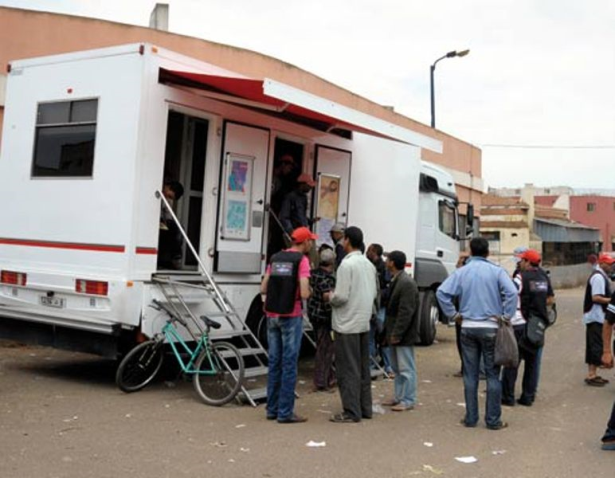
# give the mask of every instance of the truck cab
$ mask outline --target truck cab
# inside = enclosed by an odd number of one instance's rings
[[[435,339],[437,321],[447,322],[440,312],[435,293],[440,284],[454,271],[459,257],[460,247],[460,240],[465,238],[466,231],[460,231],[458,203],[453,177],[445,170],[422,160],[419,185],[419,217],[417,231],[417,243],[414,267],[414,277],[419,287],[421,299],[420,312],[420,333],[422,345],[430,345]]]

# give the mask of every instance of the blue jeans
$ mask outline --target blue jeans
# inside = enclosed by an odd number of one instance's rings
[[[376,339],[379,334],[384,330],[384,326],[386,309],[383,307],[379,309],[375,323],[370,321],[369,348],[370,356],[376,361],[379,350],[384,370],[388,373],[392,372],[391,359],[391,349],[387,346],[378,346]],[[370,363],[370,368],[376,368],[374,364]]]
[[[285,420],[291,418],[294,412],[295,392],[297,377],[297,365],[302,339],[303,319],[300,315],[296,317],[268,318],[267,322],[269,365],[267,388],[267,416],[275,417],[279,420]]]
[[[392,346],[391,349],[392,368],[395,374],[394,385],[394,389],[395,401],[406,406],[414,406],[416,402],[417,377],[414,353],[414,348],[411,346]]]
[[[611,441],[615,440],[615,403],[614,401],[611,415],[609,421],[607,425],[607,429],[602,439],[603,442]]]
[[[501,425],[501,399],[502,387],[499,379],[500,367],[494,365],[495,342],[497,329],[491,328],[462,328],[461,335],[461,344],[463,359],[463,376],[466,407],[465,425],[472,427],[476,425],[479,417],[478,396],[479,374],[480,361],[483,357],[487,384],[487,394],[485,420],[487,427],[493,428]]]

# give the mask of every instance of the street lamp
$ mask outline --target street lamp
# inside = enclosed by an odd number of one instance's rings
[[[470,51],[469,49],[461,51],[453,51],[449,52],[445,55],[438,59],[431,65],[430,70],[431,97],[431,127],[435,129],[435,99],[434,78],[434,74],[437,63],[442,60],[446,58],[461,57],[466,56]]]

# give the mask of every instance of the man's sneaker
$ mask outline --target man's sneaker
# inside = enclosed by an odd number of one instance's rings
[[[615,439],[612,440],[604,441],[603,441],[601,446],[602,450],[613,451],[615,451]]]
[[[503,421],[501,421],[498,425],[492,426],[488,426],[486,427],[490,430],[499,430],[504,429],[508,427],[508,423]]]
[[[336,423],[356,423],[360,421],[360,419],[356,418],[356,419],[347,414],[342,412],[343,413],[336,414],[332,416],[331,415],[330,421]]]
[[[278,418],[278,423],[282,424],[303,423],[307,421],[308,419],[299,415],[294,414],[290,416],[290,417],[282,419]]]

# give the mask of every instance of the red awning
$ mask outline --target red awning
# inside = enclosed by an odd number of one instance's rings
[[[229,96],[226,101],[233,103],[233,98],[240,98],[254,103],[254,107],[258,108],[258,104],[270,108],[264,108],[275,115],[322,131],[341,130],[355,131],[385,137],[386,136],[362,127],[268,96],[264,92],[264,80],[259,80],[235,77],[219,76],[181,71],[166,70],[161,68],[160,73],[160,82],[168,84],[175,84],[199,89]],[[222,96],[216,99],[225,100]],[[243,103],[246,107],[251,105]]]
[[[348,138],[351,131],[367,134],[415,145],[441,153],[442,145],[440,141],[434,139],[317,96],[269,79],[259,80],[236,76],[225,76],[165,69],[160,68],[159,83],[199,90],[205,96],[218,100],[241,105],[325,132],[331,132]]]

